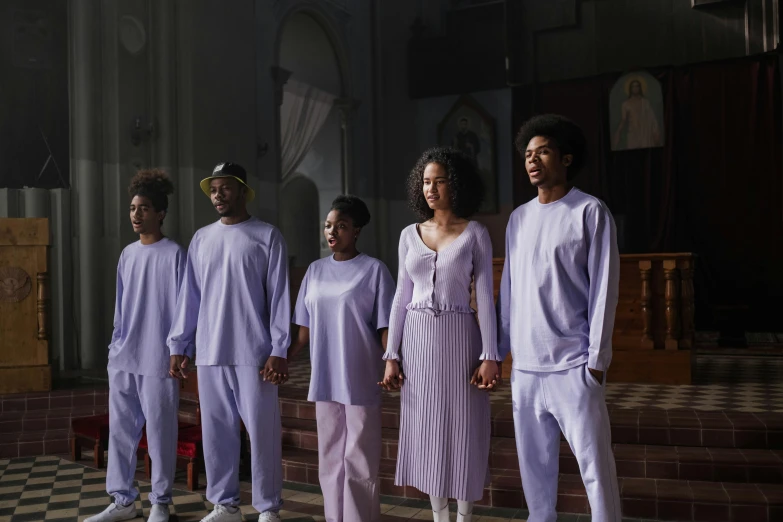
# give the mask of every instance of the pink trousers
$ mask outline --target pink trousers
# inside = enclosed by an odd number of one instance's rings
[[[355,406],[319,401],[316,405],[316,411],[319,453],[319,478],[324,500],[324,513],[327,522],[378,522],[380,517],[379,481],[378,477],[381,454],[381,406]]]

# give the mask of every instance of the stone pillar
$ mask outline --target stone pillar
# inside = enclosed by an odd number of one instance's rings
[[[48,190],[39,188],[25,188],[21,190],[23,206],[22,216],[26,218],[50,218],[50,198]],[[50,227],[51,230],[51,222]]]
[[[342,167],[343,173],[342,193],[349,194],[356,190],[353,180],[353,163],[352,159],[353,139],[353,124],[356,112],[361,102],[350,98],[340,98],[335,100],[334,105],[339,111],[342,134],[342,155],[343,163]]]
[[[0,217],[7,218],[11,218],[20,217],[18,190],[16,189],[0,188]]]
[[[104,235],[102,204],[103,187],[98,146],[100,135],[99,119],[101,94],[97,84],[100,80],[100,7],[98,0],[70,0],[69,54],[71,133],[71,166],[76,223],[77,275],[78,308],[77,327],[82,369],[103,367],[106,363],[106,343],[101,333],[103,321],[100,291],[102,284],[102,275],[100,243]]]
[[[177,144],[176,105],[175,89],[176,81],[176,63],[174,5],[173,0],[157,0],[152,3],[151,22],[151,58],[153,62],[152,115],[153,128],[151,148],[153,165],[166,170],[174,183],[176,192],[180,190],[176,148]],[[164,223],[164,234],[179,240],[179,209],[172,208],[166,217]],[[170,199],[170,206],[177,205],[177,197]]]
[[[263,169],[259,168],[259,176],[262,182],[271,183],[275,195],[273,204],[266,200],[258,203],[261,207],[260,217],[281,227],[283,220],[280,203],[282,196],[282,124],[280,111],[284,96],[284,87],[293,72],[274,65],[270,69],[272,92],[274,99],[273,113],[274,138],[266,145],[272,150],[274,165],[270,168],[273,172],[273,179],[264,177]],[[258,154],[259,158],[267,155],[269,151],[262,151],[259,147]],[[259,100],[258,108],[264,107],[264,100]],[[261,125],[257,123],[257,130]],[[258,161],[260,167],[262,162]]]

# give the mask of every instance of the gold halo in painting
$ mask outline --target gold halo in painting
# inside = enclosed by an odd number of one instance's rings
[[[630,96],[630,86],[633,81],[638,81],[641,86],[643,95],[647,96],[647,83],[644,77],[640,75],[631,75],[625,80],[624,87],[624,91],[626,96]]]

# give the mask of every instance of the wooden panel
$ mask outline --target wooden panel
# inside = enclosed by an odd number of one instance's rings
[[[0,333],[0,393],[17,393],[31,391],[45,391],[51,389],[51,370],[49,364],[48,342],[49,334],[49,282],[47,258],[47,246],[49,242],[49,227],[47,219],[27,218],[23,219],[0,219]]]
[[[37,274],[47,272],[47,247],[39,246],[20,247],[0,246],[0,270],[13,271],[13,277],[7,277],[0,283],[3,287],[0,292],[11,292],[17,287],[16,295],[25,296],[19,301],[7,300],[0,297],[0,330],[4,333],[0,338],[0,367],[9,366],[40,365],[48,364],[48,341],[38,339],[38,309],[37,305],[38,283]]]
[[[34,245],[43,246],[48,246],[50,242],[48,218],[0,218],[0,246],[30,246]]]
[[[493,258],[493,288],[494,296],[495,300],[497,300],[499,292],[505,258]]]
[[[626,382],[683,385],[692,383],[692,365],[693,351],[689,350],[668,351],[664,350],[614,350],[612,361],[608,374],[608,382]]]
[[[47,391],[51,390],[51,368],[48,364],[41,366],[31,366],[15,368],[0,368],[0,394],[19,393],[42,391]]]

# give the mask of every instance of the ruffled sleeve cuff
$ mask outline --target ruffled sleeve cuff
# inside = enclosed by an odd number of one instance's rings
[[[496,352],[493,353],[489,352],[483,352],[479,358],[479,360],[483,361],[486,360],[490,360],[498,362],[502,362],[503,358]]]
[[[388,350],[384,353],[383,358],[383,360],[387,361],[388,360],[394,360],[398,361],[400,360],[398,352],[392,350]]]

